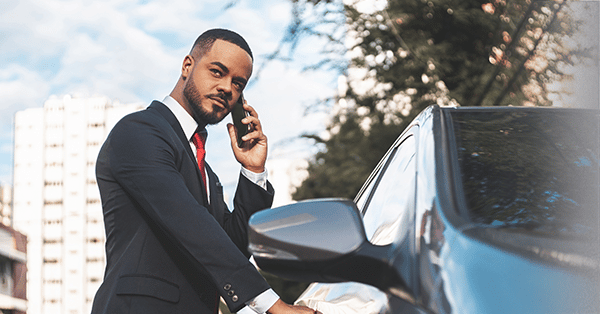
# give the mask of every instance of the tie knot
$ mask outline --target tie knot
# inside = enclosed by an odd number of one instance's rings
[[[197,132],[193,134],[192,141],[195,146],[198,149],[204,148],[206,138]]]

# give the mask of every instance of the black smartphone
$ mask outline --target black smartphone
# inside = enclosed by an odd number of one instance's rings
[[[249,116],[249,112],[243,109],[243,105],[244,101],[243,95],[240,95],[239,99],[233,108],[231,112],[233,123],[237,131],[237,139],[238,147],[242,146],[243,142],[241,138],[245,135],[249,133],[250,129],[250,125],[242,124],[241,120],[247,116]]]

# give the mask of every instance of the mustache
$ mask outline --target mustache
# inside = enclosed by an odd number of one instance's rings
[[[219,98],[223,100],[223,101],[226,105],[227,109],[230,109],[230,105],[229,98],[230,98],[226,93],[220,92],[219,93],[209,94],[208,93],[207,97],[212,98]]]

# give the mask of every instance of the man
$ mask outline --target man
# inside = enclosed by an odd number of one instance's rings
[[[228,30],[214,29],[206,32],[197,39],[190,53],[184,59],[179,80],[170,95],[161,102],[155,101],[145,110],[126,116],[113,128],[99,154],[96,172],[102,200],[106,234],[107,263],[104,280],[95,297],[92,313],[217,313],[220,296],[224,299],[230,310],[248,313],[317,313],[309,308],[288,305],[282,302],[248,260],[247,243],[247,223],[250,215],[259,210],[270,207],[273,199],[273,189],[266,179],[265,164],[267,153],[267,140],[256,111],[248,104],[243,105],[252,114],[243,121],[254,129],[243,138],[244,144],[238,148],[235,127],[227,125],[235,157],[242,167],[232,213],[226,208],[219,180],[208,165],[203,165],[203,142],[206,125],[218,123],[231,111],[251,76],[253,59],[250,49],[242,37]]]

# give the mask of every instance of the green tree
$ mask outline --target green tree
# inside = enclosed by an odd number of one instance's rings
[[[365,2],[350,4],[346,1],[324,0],[293,0],[295,18],[289,29],[288,42],[291,48],[308,36],[316,36],[326,40],[323,51],[323,60],[315,66],[340,70],[348,79],[347,89],[336,98],[331,100],[325,108],[333,108],[335,113],[327,130],[328,136],[324,138],[313,135],[304,136],[319,144],[323,149],[310,161],[307,178],[293,195],[295,199],[335,196],[353,198],[368,175],[391,144],[412,119],[429,104],[473,106],[512,105],[552,106],[548,83],[566,78],[563,68],[579,56],[584,56],[589,51],[577,51],[564,44],[565,38],[576,30],[578,24],[571,20],[570,12],[564,1],[506,0],[392,0],[369,11],[361,7]]]
[[[571,20],[572,13],[563,1],[497,0],[389,0],[381,5],[383,1],[313,0],[291,0],[293,19],[281,44],[267,59],[293,60],[296,47],[310,38],[312,46],[320,42],[322,60],[306,66],[308,70],[316,68],[331,70],[348,78],[339,95],[315,104],[311,109],[332,111],[332,118],[324,137],[310,134],[303,137],[317,144],[322,149],[309,161],[308,176],[292,196],[297,200],[324,197],[354,197],[369,174],[393,142],[415,116],[430,104],[470,106],[514,105],[551,106],[549,83],[568,77],[563,71],[565,65],[572,64],[576,58],[588,56],[591,51],[570,49],[563,41],[576,30],[579,24]],[[291,303],[307,286],[268,275],[269,282]],[[373,8],[364,8],[365,3],[374,3]]]

